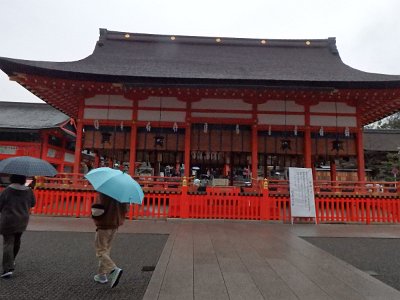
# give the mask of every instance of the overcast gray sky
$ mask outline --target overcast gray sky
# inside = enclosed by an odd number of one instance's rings
[[[182,0],[112,0],[0,0],[0,56],[33,60],[68,61],[81,59],[91,54],[98,38],[100,28],[118,31],[158,34],[207,36],[221,37],[307,39],[336,37],[338,49],[344,63],[361,70],[370,72],[400,75],[400,0],[264,0],[204,0],[200,1]],[[18,101],[35,102],[42,101],[15,83],[9,81],[6,75],[0,71],[0,101]]]

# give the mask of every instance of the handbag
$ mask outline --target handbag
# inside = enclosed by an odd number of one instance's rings
[[[91,214],[92,218],[98,218],[104,215],[106,211],[105,206],[101,204],[95,203],[91,205]]]

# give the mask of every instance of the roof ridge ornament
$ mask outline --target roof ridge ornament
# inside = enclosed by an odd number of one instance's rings
[[[331,52],[331,53],[335,54],[339,54],[336,43],[336,38],[334,37],[329,37],[328,40],[328,45]]]

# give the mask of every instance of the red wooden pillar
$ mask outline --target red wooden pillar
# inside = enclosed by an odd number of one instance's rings
[[[46,160],[48,151],[48,146],[49,134],[47,132],[43,132],[42,135],[42,147],[41,151],[40,156],[41,159]]]
[[[85,98],[81,98],[79,102],[79,106],[77,124],[76,144],[75,145],[75,156],[73,172],[74,173],[76,174],[80,172],[80,166],[82,147],[83,126],[84,105]]]
[[[135,122],[136,121],[133,121],[131,126],[130,141],[130,148],[129,167],[129,174],[132,176],[136,175],[135,174],[135,170],[136,154],[136,150],[137,130],[137,126]]]
[[[361,122],[361,118],[359,110],[359,106],[357,106],[357,122],[356,143],[357,163],[357,167],[358,181],[362,182],[366,182],[365,173],[364,150],[363,139],[363,127]]]
[[[134,177],[135,173],[136,152],[136,148],[137,142],[136,144],[137,138],[137,123],[136,123],[138,116],[138,99],[133,99],[131,98],[133,101],[132,121],[130,139],[130,147],[129,168],[129,174]],[[130,98],[129,95],[128,94],[127,98]]]
[[[64,172],[65,162],[66,147],[67,141],[65,137],[63,137],[62,146],[63,149],[61,161],[59,168],[59,172],[63,173]]]
[[[312,163],[311,138],[310,117],[310,107],[309,105],[305,105],[305,120],[304,141],[304,160],[305,168],[312,168]]]
[[[252,181],[254,184],[253,180],[257,181],[258,177],[258,128],[256,124],[255,123],[252,127],[252,170],[251,168],[252,176]]]
[[[191,139],[191,123],[189,122],[186,123],[185,134],[185,139],[184,166],[184,176],[187,178],[191,177],[190,176],[190,159]]]
[[[357,165],[358,181],[363,182],[367,181],[366,180],[365,175],[365,167],[364,156],[363,137],[363,131],[362,127],[358,127],[357,130],[356,138],[357,156]]]

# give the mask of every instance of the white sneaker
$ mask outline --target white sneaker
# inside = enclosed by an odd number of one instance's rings
[[[109,275],[111,283],[111,288],[113,288],[117,286],[119,282],[121,276],[123,272],[123,270],[117,267],[115,269],[111,271]]]
[[[94,277],[94,281],[99,283],[104,284],[108,282],[108,280],[106,274],[96,274]]]
[[[10,278],[12,276],[13,272],[11,271],[6,271],[8,272],[3,272],[0,276],[0,278]]]

